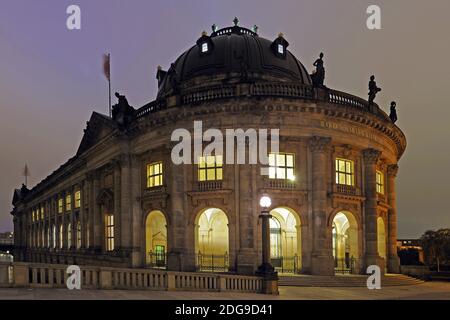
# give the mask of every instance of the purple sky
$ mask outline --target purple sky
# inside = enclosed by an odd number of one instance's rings
[[[12,191],[23,182],[22,169],[26,161],[31,171],[30,186],[35,185],[75,153],[82,136],[83,129],[92,111],[107,112],[107,85],[101,71],[102,53],[112,52],[112,88],[126,94],[131,105],[138,107],[154,99],[156,92],[155,75],[157,64],[167,68],[181,53],[195,43],[203,30],[210,32],[210,26],[214,23],[221,27],[230,25],[234,16],[238,16],[242,26],[259,25],[259,35],[273,40],[280,31],[290,43],[290,49],[309,69],[320,51],[324,51],[328,86],[366,98],[368,75],[374,74],[383,90],[376,100],[386,111],[390,100],[397,100],[399,119],[398,124],[408,138],[407,150],[400,162],[398,184],[399,237],[419,237],[427,228],[450,227],[450,217],[447,202],[450,178],[450,124],[449,86],[450,64],[450,43],[448,39],[450,28],[450,0],[399,0],[393,1],[365,0],[217,1],[71,0],[1,0],[0,7],[0,232],[13,229],[10,215]],[[382,30],[370,31],[365,27],[366,9],[369,4],[379,4],[382,10]],[[80,5],[82,13],[82,31],[66,30],[66,7],[71,4]]]

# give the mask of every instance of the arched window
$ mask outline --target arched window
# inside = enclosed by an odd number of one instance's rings
[[[72,234],[71,230],[72,226],[70,222],[67,227],[67,248],[70,248],[72,244]]]
[[[112,214],[106,214],[106,222],[105,226],[106,230],[106,250],[109,251],[113,251],[114,249],[114,215]]]
[[[271,259],[278,259],[282,256],[281,239],[281,228],[280,223],[276,218],[272,218],[269,220],[270,230],[270,241],[271,249],[270,251],[271,255]]]

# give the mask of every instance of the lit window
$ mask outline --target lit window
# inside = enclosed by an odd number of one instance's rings
[[[79,190],[78,189],[75,193],[75,208],[80,208],[81,206],[81,191]]]
[[[336,158],[336,184],[346,185],[350,186],[354,186],[354,162],[350,160],[338,158]]]
[[[42,226],[41,233],[41,247],[45,247],[45,230]]]
[[[278,53],[283,54],[284,54],[284,46],[282,44],[278,44]]]
[[[147,165],[147,187],[150,188],[160,186],[164,185],[163,184],[163,169],[162,162],[158,162]]]
[[[275,154],[276,153],[269,153],[269,179],[281,179],[295,181],[294,168],[294,154],[279,153]]]
[[[36,211],[32,210],[32,222],[36,221],[35,220],[35,212]]]
[[[50,229],[51,228],[47,227],[47,248],[50,248],[51,244],[50,239],[51,241],[50,233]]]
[[[384,194],[384,176],[382,172],[380,171],[376,171],[376,189],[377,193]]]
[[[71,195],[69,193],[66,197],[66,211],[71,211],[72,199]]]
[[[40,213],[40,217],[43,221],[45,212],[44,210],[44,206],[41,206]]]
[[[76,227],[76,246],[78,250],[81,246],[81,225],[80,221],[78,221]]]
[[[52,230],[52,247],[55,248],[56,248],[56,227],[57,226],[53,225]]]
[[[107,214],[106,217],[106,250],[109,251],[113,251],[114,249],[114,215],[110,214]]]
[[[67,227],[67,248],[70,248],[72,244],[72,232],[71,228],[72,226],[70,222]]]
[[[63,204],[63,199],[61,198],[59,199],[58,200],[58,213],[63,213],[63,207],[64,209]]]
[[[213,156],[209,155],[205,157],[199,157],[198,172],[198,181],[204,181],[223,180],[223,159],[222,155]]]
[[[63,247],[63,225],[60,225],[59,232],[59,246],[61,250]]]
[[[204,53],[208,51],[208,42],[207,44],[206,42],[202,44],[202,50],[201,48],[202,52],[203,53]]]

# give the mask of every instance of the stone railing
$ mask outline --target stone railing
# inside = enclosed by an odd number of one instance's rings
[[[211,191],[218,190],[222,189],[222,181],[218,180],[216,181],[205,181],[197,182],[197,190],[200,191]]]
[[[351,196],[360,196],[361,194],[360,189],[353,186],[339,184],[335,184],[333,188],[335,194],[336,193]]]
[[[265,186],[266,188],[275,189],[296,189],[296,183],[293,181],[281,179],[268,179],[266,180],[265,181]]]
[[[227,98],[235,97],[237,88],[235,85],[226,85],[220,86],[215,87],[207,88],[203,90],[198,90],[191,93],[187,93],[182,95],[182,103],[185,104],[196,103],[204,101],[220,99]]]
[[[324,89],[317,89],[310,85],[294,82],[259,82],[248,84],[231,84],[219,86],[216,85],[193,90],[191,89],[180,91],[181,104],[183,105],[221,99],[233,98],[239,96],[252,97],[281,97],[307,99],[315,101],[322,101],[349,107],[358,110],[372,113],[384,120],[390,121],[388,116],[379,108],[377,104],[369,105],[368,101],[356,96],[343,92],[326,88]],[[147,115],[168,108],[166,98],[159,98],[159,99],[149,103],[136,111],[136,117],[140,118]]]
[[[81,289],[123,289],[154,290],[209,291],[213,292],[226,291],[260,293],[263,288],[263,277],[227,274],[164,271],[151,269],[115,268],[103,267],[80,266],[81,272]],[[0,263],[0,287],[52,288],[66,288],[66,283],[69,276],[66,265],[42,264],[16,262],[10,264]]]

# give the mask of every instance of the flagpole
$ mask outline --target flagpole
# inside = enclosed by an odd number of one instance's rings
[[[109,75],[108,79],[108,83],[109,99],[109,116],[112,117],[111,102],[111,79]],[[110,54],[108,54],[108,59],[109,65],[110,67]]]

